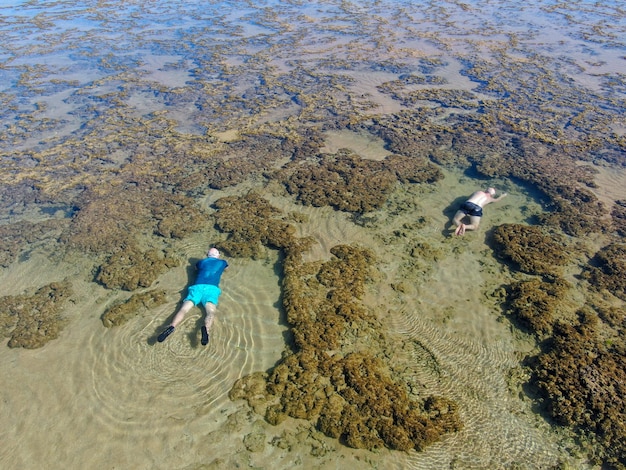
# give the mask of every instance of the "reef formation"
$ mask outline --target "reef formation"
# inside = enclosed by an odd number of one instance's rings
[[[154,289],[149,291],[135,294],[125,301],[111,307],[103,314],[102,319],[103,325],[108,328],[122,325],[139,314],[163,304],[167,301],[166,292],[161,289]]]
[[[442,178],[442,172],[425,158],[390,155],[381,161],[366,160],[348,149],[344,149],[335,154],[324,154],[301,161],[295,160],[271,177],[283,183],[289,194],[295,195],[299,203],[316,207],[329,206],[342,211],[364,213],[381,207],[397,181],[404,183],[432,183]]]
[[[8,346],[12,348],[22,347],[28,349],[40,348],[50,341],[57,338],[68,320],[63,315],[65,304],[73,295],[72,284],[67,281],[51,283],[38,289],[34,293],[0,297],[0,331],[4,337],[9,337]]]
[[[302,255],[312,241],[295,237],[281,213],[256,193],[216,201],[216,224],[230,236],[221,245],[230,254],[258,254],[260,244],[280,250],[283,258],[282,305],[293,339],[289,349],[285,350],[279,363],[269,371],[251,374],[237,381],[230,392],[231,399],[245,399],[256,412],[265,416],[268,422],[278,424],[287,417],[309,420],[328,436],[339,439],[350,447],[372,449],[384,446],[401,450],[420,449],[440,439],[444,434],[458,430],[462,427],[455,403],[449,399],[431,396],[421,397],[409,396],[406,385],[394,380],[393,368],[383,359],[387,340],[378,319],[361,301],[373,268],[374,255],[367,249],[349,245],[339,245],[332,248],[333,259],[326,261],[303,263]]]
[[[574,285],[561,277],[557,269],[572,261],[561,254],[565,251],[564,240],[543,236],[546,227],[525,227],[514,224],[504,224],[494,229],[493,246],[500,257],[515,261],[512,268],[526,274],[528,278],[513,282],[507,288],[505,310],[517,325],[534,335],[541,346],[539,354],[526,357],[524,362],[531,372],[529,385],[533,386],[545,412],[559,424],[570,427],[584,437],[591,461],[603,464],[610,468],[623,468],[626,464],[626,447],[624,443],[626,412],[625,388],[626,360],[623,338],[626,315],[624,309],[592,295],[594,291],[607,291],[619,298],[624,298],[625,261],[623,244],[609,244],[589,259],[580,276],[590,283],[589,293],[583,298],[583,303],[572,301]]]
[[[7,210],[0,226],[0,266],[6,268],[38,246],[53,252],[85,253],[94,258],[93,276],[114,297],[119,290],[134,292],[127,304],[114,305],[102,319],[107,326],[124,323],[133,309],[151,308],[163,299],[157,291],[142,292],[177,261],[175,242],[205,228],[210,215],[198,203],[214,191],[277,180],[300,203],[354,212],[354,222],[367,224],[367,212],[382,206],[396,182],[437,182],[440,167],[465,171],[470,177],[516,182],[529,189],[546,210],[523,223],[497,226],[490,240],[498,257],[513,270],[504,311],[535,336],[542,351],[527,361],[547,414],[597,444],[588,449],[592,461],[623,469],[626,437],[623,412],[624,269],[625,201],[606,207],[595,195],[593,163],[623,167],[626,141],[623,130],[624,74],[594,72],[604,64],[553,55],[529,33],[490,27],[453,24],[475,7],[453,2],[433,9],[407,3],[390,12],[367,8],[367,17],[347,1],[332,11],[346,21],[326,22],[294,14],[286,2],[281,11],[262,8],[245,15],[235,29],[223,14],[190,13],[186,21],[201,17],[202,27],[183,31],[185,46],[175,49],[176,40],[153,42],[151,30],[140,32],[99,11],[96,16],[104,28],[102,38],[57,28],[56,21],[84,20],[82,14],[51,10],[4,25],[6,52],[1,65],[11,84],[2,94],[0,201]],[[273,371],[245,377],[232,391],[274,423],[287,416],[313,419],[324,432],[357,447],[419,448],[458,426],[454,405],[444,399],[408,397],[380,353],[365,355],[359,345],[365,341],[384,351],[379,325],[360,299],[374,258],[366,249],[348,245],[335,246],[331,261],[304,264],[299,255],[311,246],[311,240],[297,237],[288,217],[255,194],[218,199],[216,225],[230,236],[221,245],[232,256],[261,258],[265,249],[281,250],[285,309],[293,336],[293,347]],[[36,292],[2,298],[0,316],[10,346],[39,347],[58,335],[65,321],[61,312],[72,291],[65,281],[42,287]],[[541,7],[548,18],[565,22],[575,39],[604,48],[624,46],[619,32],[621,12],[597,3],[592,10],[577,10],[578,2]],[[331,129],[364,132],[382,139],[390,155],[384,161],[366,161],[347,151],[322,155],[323,133]],[[182,71],[186,79],[177,87],[146,80],[143,59],[106,42],[110,31],[124,31],[142,50],[173,57],[159,72]],[[586,237],[604,244],[587,258],[584,250],[575,257],[567,254],[575,239],[584,245]],[[354,73],[379,76],[381,84],[365,93],[355,86]],[[436,26],[422,31],[395,22],[412,14]],[[404,33],[408,42],[424,40],[440,49],[434,55],[417,47],[398,47]],[[55,61],[65,50],[82,80],[64,78],[73,72]],[[400,105],[396,111],[382,114],[373,93]],[[268,35],[250,36],[243,32],[251,20],[267,27]],[[589,67],[596,87],[585,87],[572,76]],[[12,36],[32,28],[35,47],[25,47]],[[413,245],[413,256],[436,258],[437,254],[425,243]],[[385,385],[380,404],[369,399],[374,382]],[[472,85],[458,91],[444,78],[452,74]],[[56,115],[51,109],[59,95],[72,112]],[[303,31],[313,31],[321,41],[309,50]],[[83,81],[82,70],[96,60],[95,77]],[[175,113],[185,113],[191,132],[181,131]],[[462,65],[461,74],[447,69],[448,58]],[[217,35],[213,41],[205,33],[209,20]],[[157,109],[133,108],[133,100]],[[181,17],[176,5],[166,14]],[[80,129],[66,131],[75,118]],[[578,14],[602,20],[590,23]],[[571,300],[576,289],[579,306]]]

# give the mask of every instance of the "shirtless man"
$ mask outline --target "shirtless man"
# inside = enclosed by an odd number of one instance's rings
[[[498,201],[508,195],[505,192],[495,199],[496,190],[491,187],[484,191],[477,191],[465,202],[461,206],[454,217],[453,222],[456,226],[455,235],[463,235],[466,230],[477,230],[479,226],[481,218],[483,214],[482,211],[483,207],[490,203]],[[469,218],[470,224],[465,224],[461,222],[467,215]]]

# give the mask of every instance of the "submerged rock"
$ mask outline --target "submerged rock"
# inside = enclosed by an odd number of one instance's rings
[[[548,233],[540,227],[517,224],[503,224],[495,228],[493,236],[496,253],[502,258],[513,262],[518,269],[528,274],[558,274],[558,267],[564,265],[569,261],[565,250],[566,246],[563,238],[558,234]]]
[[[462,426],[456,404],[447,398],[428,396],[420,397],[410,396],[407,385],[394,379],[391,366],[383,359],[387,341],[382,325],[361,300],[371,276],[375,257],[369,250],[349,244],[332,247],[333,258],[325,262],[304,263],[301,256],[311,244],[297,240],[295,230],[281,218],[281,213],[255,193],[242,197],[231,197],[216,201],[218,226],[231,234],[223,245],[231,248],[233,239],[237,240],[237,253],[257,253],[261,244],[280,249],[283,254],[282,304],[293,336],[293,343],[276,366],[266,373],[260,372],[243,377],[234,384],[229,395],[232,400],[245,399],[252,408],[270,423],[278,424],[288,417],[308,420],[326,435],[339,439],[350,447],[370,449],[385,447],[402,450],[421,449],[442,438],[444,434],[459,430]]]
[[[620,243],[613,243],[599,250],[591,261],[592,264],[585,273],[585,277],[590,281],[594,289],[606,289],[614,295],[619,298],[626,301],[626,244]]]
[[[109,289],[118,288],[130,291],[134,290],[140,287],[148,287],[155,281],[157,277],[168,269],[179,265],[179,260],[165,256],[159,251],[153,249],[142,252],[137,247],[130,246],[124,248],[110,257],[101,267],[96,279]]]
[[[556,314],[565,294],[571,287],[566,281],[560,278],[533,279],[514,283],[510,288],[507,299],[509,312],[522,327],[542,338],[551,336],[553,325],[556,320]]]
[[[343,149],[333,155],[325,154],[318,157],[294,163],[276,173],[276,177],[285,187],[290,194],[294,195],[301,204],[317,207],[328,206],[347,212],[367,212],[381,207],[397,181],[405,183],[431,183],[443,177],[441,171],[433,164],[422,158],[393,155],[382,161],[366,160],[349,150]]]
[[[593,312],[584,312],[578,325],[559,322],[555,325],[553,337],[548,350],[539,356],[534,371],[533,381],[546,399],[547,410],[557,422],[581,431],[586,434],[593,433],[590,437],[597,444],[595,454],[591,459],[598,463],[603,462],[611,468],[624,468],[626,464],[626,430],[624,426],[626,419],[626,350],[623,344],[607,345],[598,334],[597,318]]]
[[[3,336],[9,336],[8,346],[12,348],[21,347],[28,349],[36,349],[57,338],[67,322],[62,313],[65,303],[69,300],[73,293],[71,282],[65,281],[62,282],[54,282],[40,288],[32,295],[5,296],[0,298],[0,330]]]
[[[103,314],[102,319],[103,325],[107,328],[124,324],[139,313],[163,304],[167,301],[165,291],[160,289],[156,289],[150,291],[133,295],[126,301],[110,308]]]

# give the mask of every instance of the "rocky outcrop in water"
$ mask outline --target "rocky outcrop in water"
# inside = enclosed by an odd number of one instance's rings
[[[127,300],[121,303],[115,305],[110,308],[103,314],[102,319],[103,325],[108,328],[122,325],[139,314],[163,304],[167,301],[166,292],[161,289],[155,289],[150,291],[133,295]]]
[[[261,244],[279,249],[283,254],[282,304],[293,339],[290,349],[284,351],[281,361],[267,373],[259,372],[244,377],[235,383],[230,392],[231,400],[245,399],[256,412],[265,416],[268,422],[276,424],[288,417],[309,420],[328,436],[337,438],[351,447],[371,449],[384,446],[399,450],[421,449],[462,426],[455,403],[443,397],[409,395],[406,384],[394,380],[392,369],[383,352],[388,341],[376,316],[360,301],[372,273],[374,257],[370,251],[356,246],[340,245],[332,248],[333,258],[327,261],[304,263],[300,256],[310,245],[310,241],[299,241],[281,213],[255,193],[243,197],[230,197],[216,202],[216,219],[218,227],[229,233],[228,240],[219,244],[226,250],[234,248],[237,255],[259,253]]]
[[[64,281],[62,282],[54,282],[40,288],[32,294],[0,297],[0,331],[2,336],[9,337],[8,346],[14,348],[20,347],[30,349],[40,348],[50,341],[58,338],[67,321],[63,314],[65,303],[69,301],[73,293],[71,282]]]
[[[594,289],[600,290],[605,289],[621,299],[626,301],[626,245],[622,243],[612,243],[598,251],[592,260],[590,265],[585,273],[585,277],[589,280]]]
[[[542,227],[517,224],[502,224],[494,229],[493,238],[496,252],[502,259],[513,262],[517,269],[529,274],[557,274],[559,266],[566,264],[568,259],[563,238],[559,234],[549,233]]]

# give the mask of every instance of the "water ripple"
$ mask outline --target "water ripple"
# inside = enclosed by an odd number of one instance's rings
[[[278,280],[267,272],[271,269],[262,263],[242,263],[229,269],[229,274],[223,276],[223,292],[207,347],[200,345],[199,330],[205,313],[198,308],[192,309],[174,333],[164,343],[155,343],[154,336],[179,305],[172,302],[137,317],[120,328],[114,328],[102,334],[91,334],[81,361],[89,363],[94,407],[101,425],[107,426],[114,433],[149,433],[146,423],[153,429],[171,425],[170,420],[183,421],[218,412],[229,400],[227,394],[235,380],[254,371],[267,369],[277,360],[282,349],[284,328],[278,325],[279,315],[276,306],[278,295]]]
[[[409,368],[408,374],[412,375],[412,381],[421,384],[429,394],[442,395],[457,402],[464,427],[460,432],[446,437],[421,453],[411,453],[407,460],[410,468],[419,469],[446,468],[457,465],[463,468],[508,468],[517,461],[532,462],[533,468],[545,468],[556,464],[559,454],[555,442],[545,441],[545,429],[541,429],[535,417],[511,396],[506,379],[508,370],[518,365],[518,360],[508,344],[503,341],[490,343],[488,347],[475,341],[447,333],[444,328],[436,327],[427,321],[405,312],[394,317],[395,329],[411,342],[410,360],[415,365]]]

